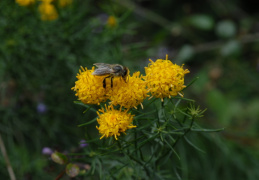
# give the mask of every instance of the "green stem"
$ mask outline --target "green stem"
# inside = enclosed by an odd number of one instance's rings
[[[145,165],[145,164],[140,161],[134,157],[128,154],[127,154],[130,158],[139,164],[143,167],[146,173],[150,180],[150,177],[151,179],[150,173],[148,169]]]
[[[192,120],[190,126],[184,133],[182,136],[178,136],[178,137],[175,142],[172,146],[174,148],[180,139],[186,135],[191,129],[193,125],[194,121],[194,117],[192,117]]]
[[[147,174],[147,176],[151,178],[149,171],[145,165],[144,163],[143,163],[139,160],[134,157],[128,153],[126,153],[122,150],[122,146],[120,142],[119,141],[118,139],[117,141],[118,145],[122,153],[126,155],[139,164],[143,167]]]
[[[4,159],[6,163],[7,169],[11,180],[16,180],[16,176],[15,175],[12,167],[8,156],[7,153],[4,143],[3,139],[2,138],[1,133],[0,135],[0,148]]]

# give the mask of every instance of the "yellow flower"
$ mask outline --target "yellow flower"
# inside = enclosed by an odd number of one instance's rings
[[[78,99],[84,103],[87,104],[100,104],[100,102],[103,102],[107,100],[106,92],[110,89],[107,86],[105,90],[103,87],[103,77],[101,76],[96,76],[92,75],[93,70],[94,72],[94,68],[93,66],[91,70],[87,70],[87,68],[85,68],[81,67],[82,71],[80,70],[79,69],[79,74],[77,74],[77,79],[79,79],[75,82],[75,86],[71,88],[72,90],[76,91],[76,94],[74,95],[78,96]]]
[[[53,1],[55,0],[40,0],[44,3],[49,3],[49,4]]]
[[[120,105],[126,108],[130,108],[134,107],[136,108],[140,103],[143,108],[142,104],[141,104],[146,97],[148,92],[146,88],[146,82],[142,80],[142,76],[140,76],[140,72],[135,72],[132,76],[128,76],[128,79],[126,83],[120,78],[118,82],[114,82],[114,86],[110,91],[109,95],[110,95],[111,104],[114,105]]]
[[[113,16],[109,16],[107,20],[107,26],[110,27],[115,27],[117,25],[117,21],[115,17]]]
[[[178,93],[180,96],[184,96],[180,93],[180,91],[187,86],[184,85],[184,78],[185,74],[189,73],[188,69],[183,70],[183,65],[181,66],[174,64],[169,60],[168,59],[168,55],[166,55],[166,60],[161,59],[157,59],[156,63],[155,61],[154,63],[150,58],[150,64],[146,67],[145,67],[147,86],[152,95],[152,97],[154,96],[157,98],[161,98],[161,100],[166,97],[176,96]]]
[[[39,8],[39,11],[41,15],[41,18],[43,21],[54,20],[58,18],[58,14],[56,9],[54,5],[50,4],[51,0],[43,0],[41,4],[40,4],[38,8]]]
[[[58,3],[59,7],[65,7],[73,3],[71,2],[74,0],[59,0]]]
[[[17,4],[19,4],[21,6],[28,6],[35,3],[35,0],[15,0]]]
[[[128,111],[116,110],[112,107],[114,106],[105,106],[105,111],[103,108],[98,111],[100,112],[97,111],[98,116],[97,121],[99,125],[99,127],[96,126],[96,128],[100,131],[98,132],[102,135],[100,139],[101,139],[104,137],[108,138],[109,137],[114,136],[116,140],[118,139],[117,136],[120,136],[120,133],[125,133],[126,135],[125,131],[128,129],[134,128],[137,127],[132,124],[133,118],[134,115],[131,115]]]

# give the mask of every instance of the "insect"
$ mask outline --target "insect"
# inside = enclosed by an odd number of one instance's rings
[[[98,63],[97,63],[93,64],[98,68],[91,74],[98,76],[103,76],[108,75],[104,78],[103,83],[103,88],[106,88],[106,80],[107,78],[111,78],[111,89],[113,86],[113,78],[116,77],[122,77],[122,78],[126,83],[126,81],[129,71],[127,67],[117,64]]]

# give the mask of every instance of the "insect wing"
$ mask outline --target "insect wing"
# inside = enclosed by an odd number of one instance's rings
[[[103,63],[94,63],[96,64],[92,64],[99,68],[111,68],[111,64]]]
[[[111,74],[113,71],[110,64],[102,63],[95,63],[94,65],[98,68],[91,74],[96,75],[98,76]]]
[[[98,75],[100,76],[103,75],[107,75],[112,73],[113,71],[109,68],[99,68],[97,69],[91,74],[99,76]]]

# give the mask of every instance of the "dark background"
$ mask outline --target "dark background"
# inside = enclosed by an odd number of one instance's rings
[[[222,1],[213,0],[199,1],[170,1],[166,0],[154,1],[147,0],[129,1],[74,0],[70,6],[63,8],[57,7],[59,15],[58,19],[53,21],[40,21],[38,7],[39,2],[29,7],[22,7],[13,1],[4,0],[0,2],[0,75],[0,130],[11,164],[18,179],[54,179],[61,170],[48,157],[42,154],[42,149],[47,146],[54,150],[65,151],[71,151],[79,146],[80,140],[84,139],[86,128],[76,126],[96,116],[92,111],[83,115],[84,108],[72,103],[77,99],[71,89],[74,85],[80,65],[91,68],[93,63],[97,62],[112,63],[119,63],[129,67],[132,72],[138,70],[144,73],[144,68],[149,63],[148,59],[164,59],[167,53],[170,60],[189,69],[191,73],[186,75],[186,84],[196,77],[200,77],[193,85],[184,92],[186,98],[194,99],[203,109],[208,108],[203,119],[198,123],[209,128],[226,128],[223,132],[199,136],[198,146],[207,153],[202,153],[190,148],[183,149],[179,153],[182,158],[182,179],[249,179],[253,180],[259,179],[259,150],[259,122],[259,74],[259,21],[258,4],[253,1],[236,0]],[[4,157],[0,155],[0,179],[9,179]],[[110,15],[117,18],[117,25],[113,27],[107,26],[107,19]]]

